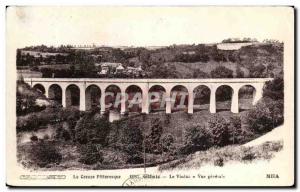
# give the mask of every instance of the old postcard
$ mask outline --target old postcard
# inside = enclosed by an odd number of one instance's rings
[[[152,7],[90,6],[86,7],[56,6],[47,7],[31,6],[8,6],[6,11],[7,69],[7,125],[6,130],[7,186],[86,186],[141,187],[163,186],[182,187],[253,186],[290,187],[294,185],[294,142],[294,8],[286,6],[242,7]]]

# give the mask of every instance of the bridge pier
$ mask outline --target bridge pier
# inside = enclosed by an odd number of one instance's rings
[[[213,86],[209,88],[211,89],[210,93],[210,103],[209,108],[210,106],[210,112],[212,113],[216,113],[216,87]]]
[[[127,100],[126,96],[126,92],[125,88],[121,88],[121,115],[124,115],[126,112],[126,98]]]
[[[86,97],[85,92],[85,86],[81,86],[80,89],[80,97],[79,110],[82,111],[86,111],[86,100],[85,95]]]
[[[255,88],[255,92],[253,100],[253,105],[257,104],[257,103],[263,96],[263,86],[265,85],[261,84],[258,84],[254,86]]]
[[[104,114],[106,110],[105,107],[105,93],[102,93],[100,99],[100,109],[101,107],[100,112],[102,114]]]
[[[65,109],[66,107],[66,98],[67,100],[66,95],[66,87],[62,87],[62,105]]]
[[[191,114],[193,113],[194,101],[194,96],[193,89],[188,89],[188,113]]]
[[[143,89],[142,98],[143,96],[142,101],[142,113],[144,113],[148,114],[149,112],[149,94],[148,87],[147,89]]]
[[[233,91],[231,105],[231,112],[234,113],[239,113],[239,97],[238,99],[239,89],[241,87],[233,87]]]

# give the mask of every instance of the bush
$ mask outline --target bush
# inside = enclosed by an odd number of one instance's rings
[[[87,113],[80,119],[76,125],[75,130],[75,140],[81,144],[85,144],[90,142],[104,145],[106,142],[106,138],[109,132],[110,128],[110,124],[106,118],[96,116],[96,115],[91,114]]]
[[[195,125],[185,129],[184,136],[185,143],[183,149],[181,149],[183,154],[189,154],[195,152],[195,151],[204,150],[208,149],[212,145],[211,136],[208,131],[204,126],[199,125]]]
[[[143,163],[144,159],[143,160],[143,155],[139,146],[134,143],[130,144],[126,147],[125,153],[126,151],[128,155],[127,163],[134,164],[138,164]]]
[[[32,161],[38,165],[40,167],[44,167],[49,164],[51,163],[55,163],[58,164],[61,162],[62,158],[62,156],[57,149],[52,143],[40,141],[41,142],[37,142],[34,146],[33,144],[31,152],[31,157]]]
[[[277,77],[271,81],[267,82],[264,88],[263,93],[263,97],[267,97],[272,99],[275,100],[282,100],[284,97],[284,85],[283,78],[281,77]]]
[[[244,73],[239,66],[236,68],[236,78],[244,78]]]
[[[43,137],[43,140],[49,140],[50,138],[51,137],[47,134],[46,133]]]
[[[208,128],[211,132],[211,136],[213,141],[213,144],[217,146],[224,146],[228,144],[228,124],[224,118],[219,115],[214,115],[208,122]]]
[[[233,78],[233,71],[223,66],[218,66],[220,67],[217,67],[213,70],[211,72],[211,77],[214,78]]]
[[[115,121],[112,123],[110,132],[108,136],[107,142],[109,146],[114,148],[118,150],[126,152],[128,156],[128,163],[141,163],[143,146],[144,146],[143,139],[143,135],[141,129],[141,120],[137,120],[136,117],[135,118],[131,118],[119,120],[120,121]]]
[[[265,78],[267,76],[266,72],[266,68],[263,64],[259,64],[257,65],[256,65],[250,68],[249,71],[249,76],[252,78]]]
[[[30,138],[31,141],[34,142],[38,141],[38,137],[36,135],[32,135]]]
[[[46,97],[36,90],[30,87],[29,85],[22,81],[18,81],[17,83],[16,102],[16,108],[17,116],[25,115],[29,113],[42,111],[47,107],[43,106],[40,106],[35,103],[36,99],[41,98],[46,99],[44,98]]]
[[[163,152],[169,152],[171,149],[173,145],[175,140],[173,136],[171,134],[167,134],[161,137],[161,139],[160,143],[161,143],[162,148]]]
[[[217,157],[214,161],[214,165],[216,166],[223,167],[224,165],[224,159],[221,157]]]
[[[241,120],[239,116],[232,116],[230,119],[228,129],[228,139],[230,144],[236,144],[241,143],[243,142],[245,137],[244,136],[243,131],[241,125]]]
[[[102,152],[99,151],[97,145],[95,144],[86,144],[88,145],[83,145],[80,149],[81,159],[80,157],[79,162],[84,164],[91,165],[97,163],[101,163],[103,160],[103,156]]]
[[[264,98],[258,102],[254,109],[250,110],[247,115],[246,118],[246,124],[249,130],[253,131],[255,133],[260,134],[265,133],[282,124],[284,119],[283,114],[283,100],[273,100],[268,98]]]
[[[155,153],[161,153],[160,139],[161,137],[163,128],[162,127],[162,122],[159,120],[161,119],[156,118],[151,121],[151,130],[150,134],[146,136],[145,146],[146,150],[146,152]]]
[[[255,151],[254,153],[251,149],[252,148],[246,148],[242,150],[242,158],[240,158],[244,161],[254,161],[252,160],[256,159]]]
[[[164,122],[166,125],[170,124],[171,120],[171,115],[169,114],[165,114],[165,118]]]

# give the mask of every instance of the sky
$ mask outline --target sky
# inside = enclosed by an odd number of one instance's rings
[[[286,33],[286,29],[292,29],[288,26],[294,23],[291,21],[292,9],[288,7],[181,7],[39,7],[9,7],[7,10],[7,33],[20,47],[43,44],[57,46],[62,44],[83,45],[134,46],[163,46],[175,44],[186,44],[215,43],[227,38],[237,37],[241,38],[246,37],[255,38],[259,40],[268,39],[275,39],[283,41]]]

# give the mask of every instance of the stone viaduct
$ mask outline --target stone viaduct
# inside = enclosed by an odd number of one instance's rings
[[[85,112],[87,102],[91,96],[87,94],[87,90],[92,86],[97,87],[101,93],[101,96],[105,93],[107,88],[112,85],[117,86],[121,92],[122,98],[125,94],[126,90],[129,86],[138,86],[142,92],[142,113],[149,113],[149,89],[154,86],[159,86],[163,88],[167,97],[170,97],[172,89],[176,86],[181,86],[185,87],[188,93],[188,104],[187,108],[188,113],[193,113],[194,94],[193,93],[195,88],[199,86],[206,86],[210,91],[210,98],[209,109],[211,113],[216,113],[216,90],[221,86],[229,86],[232,90],[231,112],[235,113],[239,113],[239,99],[238,94],[241,87],[248,85],[254,87],[253,104],[254,104],[261,98],[265,82],[272,80],[272,78],[247,78],[235,79],[237,78],[227,79],[108,79],[86,78],[26,78],[23,80],[32,87],[41,89],[46,96],[49,97],[56,94],[57,91],[61,92],[61,103],[64,108],[72,105],[67,97],[73,96],[69,88],[72,87],[78,90],[79,109]],[[99,97],[100,101],[101,112],[105,112],[105,97]],[[171,100],[166,100],[166,113],[171,113]],[[125,100],[121,100],[121,114],[126,112]]]

